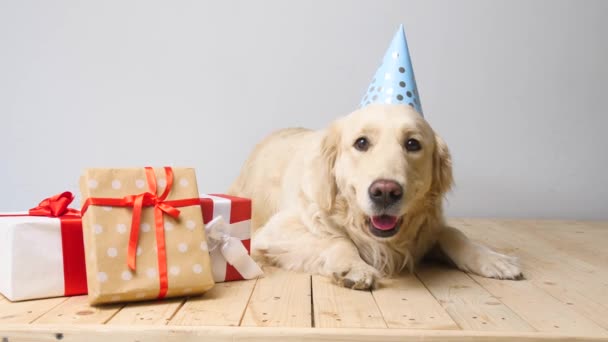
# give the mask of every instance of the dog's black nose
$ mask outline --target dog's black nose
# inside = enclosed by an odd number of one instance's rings
[[[402,186],[398,183],[394,181],[390,180],[375,180],[370,186],[368,190],[369,196],[373,203],[379,206],[385,207],[395,203],[401,199],[403,195]]]

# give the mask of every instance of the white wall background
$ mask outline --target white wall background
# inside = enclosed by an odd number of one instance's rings
[[[58,1],[0,0],[0,210],[26,210],[43,198],[66,189],[77,191],[76,181],[84,167],[163,165],[195,166],[198,172],[200,190],[206,192],[224,192],[254,144],[272,130],[293,125],[318,128],[356,108],[398,24],[405,24],[426,119],[447,141],[453,153],[457,187],[449,198],[448,213],[453,216],[471,216],[608,219],[608,156],[607,149],[608,45],[608,2],[602,1],[269,1]]]

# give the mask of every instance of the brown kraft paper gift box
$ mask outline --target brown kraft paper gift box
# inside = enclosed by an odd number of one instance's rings
[[[89,298],[90,304],[146,300],[204,293],[214,285],[209,254],[206,249],[206,239],[194,169],[189,168],[126,168],[122,169],[86,169],[80,183],[83,205],[82,219]],[[140,222],[136,221],[138,201],[141,209]],[[162,240],[164,235],[166,257],[163,258]],[[132,224],[137,224],[136,231],[131,230]],[[167,194],[166,187],[171,183],[173,183]],[[159,216],[162,221],[158,230]]]

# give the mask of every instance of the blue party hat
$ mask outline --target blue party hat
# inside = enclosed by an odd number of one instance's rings
[[[414,108],[423,117],[423,113],[420,100],[418,93],[410,56],[403,26],[401,25],[393,38],[390,46],[384,56],[382,64],[378,69],[364,97],[361,102],[361,107],[374,103],[391,104],[408,104]]]

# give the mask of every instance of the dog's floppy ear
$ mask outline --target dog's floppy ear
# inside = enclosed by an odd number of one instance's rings
[[[313,173],[315,198],[321,209],[329,212],[333,207],[337,191],[337,186],[334,173],[335,162],[338,155],[338,149],[340,138],[340,133],[339,122],[334,122],[325,130],[324,135],[320,144],[320,150],[315,162]]]
[[[433,178],[431,187],[431,191],[435,196],[440,197],[450,190],[453,184],[452,163],[451,156],[445,141],[437,135],[435,135],[435,149],[433,153]]]

